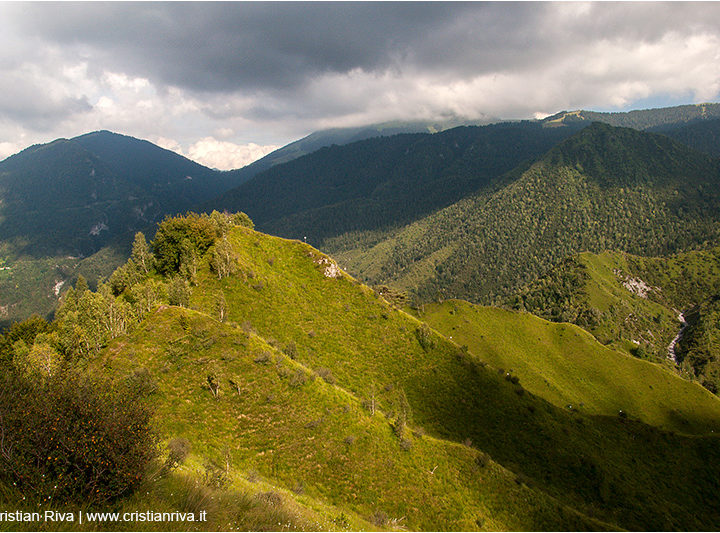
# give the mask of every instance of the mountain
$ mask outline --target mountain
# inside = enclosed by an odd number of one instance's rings
[[[196,203],[213,197],[236,184],[229,175],[208,169],[183,157],[145,141],[104,131],[100,131],[71,139],[60,139],[48,144],[31,147],[0,162],[0,192],[2,199],[2,221],[0,225],[0,240],[13,242],[14,253],[36,256],[67,254],[90,255],[119,236],[153,224],[166,214],[185,210]]]
[[[10,374],[21,368],[26,377],[54,371],[56,361],[77,362],[71,371],[142,391],[155,410],[153,425],[163,445],[156,475],[139,484],[134,495],[103,506],[126,512],[149,508],[194,510],[206,500],[224,521],[212,524],[216,529],[247,528],[249,519],[267,525],[275,507],[284,527],[302,524],[319,529],[397,528],[439,530],[486,528],[496,530],[716,529],[720,525],[718,479],[720,472],[720,399],[650,364],[608,351],[578,329],[504,312],[491,312],[477,320],[465,309],[453,320],[474,322],[480,335],[506,334],[518,320],[526,322],[504,352],[545,350],[558,358],[544,361],[543,374],[562,373],[569,346],[582,351],[585,386],[602,388],[607,379],[606,362],[615,359],[630,384],[621,396],[571,409],[534,392],[541,378],[525,367],[516,374],[494,366],[493,350],[503,350],[501,338],[465,349],[440,332],[388,303],[384,298],[339,269],[333,259],[304,243],[273,237],[252,230],[247,219],[216,217],[184,216],[165,221],[156,235],[155,262],[160,265],[173,246],[186,251],[181,267],[164,275],[131,260],[95,293],[81,288],[68,294],[54,325],[47,328],[21,328],[23,342],[2,342],[0,362]],[[7,469],[0,468],[0,491],[17,509],[33,508],[32,487],[13,485]],[[15,417],[12,411],[5,420],[17,421],[19,431],[3,433],[8,442],[26,438],[35,417]],[[87,461],[55,450],[29,465],[40,470],[56,457]],[[43,438],[68,433],[51,419]],[[47,489],[64,491],[73,486],[72,476]],[[246,509],[249,501],[272,503],[234,514],[232,509]],[[68,436],[105,445],[78,431]],[[132,251],[136,259],[148,251],[139,248]],[[73,501],[89,505],[80,492]],[[32,497],[22,504],[21,490]],[[84,426],[94,438],[95,425]],[[147,526],[168,529],[167,523]]]
[[[608,124],[612,126],[654,131],[666,131],[698,122],[720,118],[720,104],[714,103],[703,103],[670,107],[627,111],[629,112],[600,112],[584,110],[568,111],[563,111],[542,120],[543,123],[549,126],[560,126],[574,124],[581,122],[587,123],[600,122]]]
[[[34,313],[47,316],[55,309],[62,288],[82,274],[92,281],[111,273],[128,251],[134,232],[151,227],[166,215],[184,211],[196,203],[207,200],[238,184],[230,174],[210,170],[183,157],[145,141],[105,131],[100,131],[71,139],[59,139],[47,144],[33,146],[0,162],[0,324],[5,325]]]
[[[428,122],[417,121],[406,122],[400,121],[380,123],[357,127],[333,128],[318,131],[278,149],[258,160],[242,168],[230,172],[240,183],[248,181],[258,174],[276,165],[288,162],[323,148],[335,145],[344,145],[367,139],[378,137],[385,137],[407,133],[435,133],[463,125],[482,125],[500,120],[488,118],[481,120],[470,121],[456,118],[442,121]]]
[[[395,231],[369,249],[342,238],[325,242],[325,247],[358,276],[374,284],[385,283],[401,289],[412,290],[424,300],[459,297],[485,303],[507,296],[524,284],[538,277],[568,255],[581,251],[620,250],[643,255],[662,255],[701,245],[717,238],[720,230],[720,198],[717,186],[719,177],[718,162],[664,136],[595,123],[554,147],[534,163],[504,175],[496,190],[477,193],[429,216]],[[355,243],[372,242],[372,235],[360,235]]]
[[[166,203],[172,212],[183,211],[220,194],[240,183],[238,179],[229,172],[220,172],[207,168],[176,153],[159,147],[147,141],[106,131],[100,131],[80,136],[72,139],[104,162],[116,174]]]
[[[679,126],[668,130],[660,128],[655,131],[662,133],[699,151],[706,153],[713,157],[720,157],[720,119],[710,119],[706,120],[698,121],[683,126]]]
[[[342,146],[327,147],[285,164],[275,166],[206,205],[205,210],[215,209],[247,212],[260,228],[271,233],[294,238],[306,238],[315,243],[349,232],[390,228],[419,218],[479,190],[489,190],[495,187],[498,178],[524,161],[536,158],[574,131],[570,128],[555,129],[529,122],[496,124],[482,127],[460,127],[434,134],[409,134],[370,139]]]

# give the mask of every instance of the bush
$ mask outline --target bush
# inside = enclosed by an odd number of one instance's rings
[[[185,216],[167,217],[160,223],[152,245],[157,270],[164,274],[178,273],[181,269],[181,265],[189,263],[201,256],[212,246],[216,238],[220,236],[219,230],[207,215],[203,216],[193,213],[189,213]]]
[[[336,380],[330,369],[323,367],[316,369],[315,373],[320,377],[327,383],[332,385],[336,383]]]
[[[127,387],[117,388],[93,378],[64,372],[47,379],[32,378],[9,372],[0,377],[0,444],[0,482],[16,483],[18,490],[31,501],[94,502],[110,501],[130,493],[142,482],[148,464],[157,456],[157,438],[150,428],[151,412],[136,392]]]
[[[191,444],[187,439],[180,437],[175,437],[168,444],[168,456],[165,462],[165,469],[168,471],[173,470],[184,462],[191,450]]]
[[[420,327],[416,329],[416,336],[419,343],[423,350],[427,351],[431,349],[436,345],[432,337],[432,332],[427,324],[423,323]]]

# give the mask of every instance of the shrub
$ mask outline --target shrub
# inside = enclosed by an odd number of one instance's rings
[[[331,384],[335,384],[336,380],[330,369],[323,367],[316,369],[316,374],[323,379],[326,383]]]
[[[175,437],[168,444],[168,456],[165,462],[165,469],[169,471],[175,469],[184,462],[191,449],[190,443],[187,439],[180,437]]]
[[[421,347],[426,351],[432,349],[435,345],[430,328],[427,324],[423,323],[420,327],[416,329],[416,336]]]
[[[157,391],[158,387],[157,383],[150,373],[148,369],[143,367],[135,370],[132,374],[128,376],[127,381],[129,387],[133,393],[140,397],[147,397],[153,394]]]
[[[2,437],[0,459],[0,482],[16,483],[19,490],[31,501],[95,502],[112,500],[130,493],[142,482],[148,464],[157,456],[157,438],[150,428],[151,412],[140,396],[128,386],[114,388],[111,384],[82,375],[63,372],[46,379],[38,379],[9,372],[0,377],[0,433]]]
[[[293,360],[297,358],[298,352],[296,344],[293,342],[289,342],[283,350],[285,354]]]
[[[208,458],[203,465],[204,469],[203,482],[207,487],[218,489],[222,488],[228,485],[230,481],[228,476],[228,472],[213,461]]]
[[[254,362],[260,364],[267,364],[271,362],[272,362],[272,354],[268,351],[263,351],[254,358]]]

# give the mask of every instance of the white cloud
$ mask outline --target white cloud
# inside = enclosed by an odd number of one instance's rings
[[[20,151],[24,146],[20,144],[16,143],[4,142],[0,142],[0,161]]]
[[[187,157],[206,166],[223,170],[237,169],[247,165],[259,159],[280,147],[276,145],[270,145],[262,146],[252,143],[241,145],[226,141],[220,141],[212,137],[206,137],[196,142],[190,146],[187,153]]]

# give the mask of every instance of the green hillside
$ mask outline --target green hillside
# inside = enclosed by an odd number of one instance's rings
[[[712,391],[717,392],[720,386],[715,368],[720,357],[720,352],[713,338],[717,333],[717,324],[714,318],[716,297],[720,292],[720,249],[712,248],[662,257],[642,257],[612,252],[597,254],[583,253],[564,261],[538,280],[525,287],[507,301],[512,308],[527,310],[550,320],[572,322],[588,330],[602,343],[643,358],[647,358],[673,366],[668,359],[668,347],[681,328],[678,316],[682,311],[689,325],[683,332],[675,349],[676,358],[684,375],[697,380]]]
[[[413,424],[422,427],[430,434],[464,443],[467,438],[501,464],[527,476],[533,485],[564,501],[574,502],[582,512],[588,512],[606,521],[611,515],[620,526],[640,528],[659,519],[657,513],[618,502],[646,492],[642,485],[668,488],[665,498],[679,490],[676,468],[684,469],[660,441],[680,439],[692,450],[695,440],[663,433],[633,421],[633,438],[627,432],[625,420],[617,417],[589,417],[552,406],[517,387],[494,370],[473,362],[475,358],[463,355],[459,348],[391,307],[341,273],[334,279],[330,260],[303,244],[268,238],[247,230],[234,232],[231,237],[240,276],[219,279],[208,271],[199,274],[202,291],[194,291],[191,303],[216,314],[219,301],[227,303],[227,320],[256,329],[264,338],[271,339],[294,355],[297,361],[315,370],[328,368],[336,383],[363,400],[375,398],[381,409],[393,410],[394,396],[399,388],[410,405]],[[694,410],[687,411],[689,427],[712,429],[712,422]],[[672,472],[659,472],[656,465],[670,460]],[[594,458],[598,446],[610,460]],[[638,433],[644,435],[641,453]],[[703,474],[686,471],[694,479]],[[685,458],[691,466],[697,460]]]
[[[199,465],[208,458],[219,464],[229,461],[232,477],[266,479],[281,496],[316,510],[328,510],[328,503],[336,512],[319,524],[324,529],[343,529],[330,520],[341,515],[362,517],[384,529],[399,526],[415,529],[473,530],[480,528],[495,530],[586,528],[604,527],[587,519],[539,492],[516,482],[516,475],[493,462],[475,448],[421,434],[412,425],[406,429],[406,435],[400,439],[379,407],[374,413],[330,378],[332,374],[300,364],[253,332],[246,333],[237,326],[222,324],[205,314],[175,307],[162,307],[148,318],[131,339],[117,339],[97,362],[117,376],[126,376],[145,368],[157,383],[157,416],[163,436],[188,438],[193,449],[188,463]],[[206,376],[214,375],[219,383],[219,396],[215,398],[207,386]],[[354,528],[368,526],[354,521]]]
[[[517,377],[524,388],[558,406],[596,415],[617,415],[620,411],[652,425],[678,431],[707,431],[705,424],[692,428],[687,421],[696,416],[704,420],[717,419],[720,402],[700,386],[684,380],[659,366],[604,347],[585,331],[571,324],[554,324],[526,313],[512,312],[490,307],[480,307],[457,299],[437,304],[424,305],[418,314],[420,318],[457,343],[465,346],[482,360]]]
[[[360,235],[355,242],[340,238],[326,242],[326,248],[360,278],[374,284],[383,283],[414,291],[423,300],[456,297],[487,303],[506,297],[519,287],[542,275],[552,266],[575,252],[614,249],[645,255],[657,255],[697,246],[717,238],[720,228],[717,162],[665,137],[596,123],[559,144],[527,169],[520,168],[504,176],[501,187],[493,193],[471,196],[414,223],[382,236],[383,240],[371,247],[364,244],[372,241],[371,235]]]
[[[381,528],[518,530],[649,529],[716,529],[719,523],[720,442],[708,432],[720,430],[716,399],[691,384],[654,374],[652,365],[632,360],[624,372],[659,388],[658,392],[631,387],[623,398],[638,412],[602,414],[555,405],[523,385],[524,377],[510,376],[402,311],[337,268],[333,260],[304,243],[271,237],[249,229],[247,218],[216,215],[166,219],[156,236],[154,262],[142,240],[136,240],[131,260],[94,294],[80,287],[68,293],[51,330],[26,328],[0,363],[40,374],[54,371],[62,361],[142,391],[155,409],[154,427],[169,450],[177,448],[177,438],[189,442],[189,452],[182,466],[112,505],[134,510],[148,504],[170,507],[184,478],[195,479],[206,495],[229,501],[238,494],[283,506],[288,528],[366,529],[371,522]],[[568,345],[588,354],[594,345],[603,360],[613,357],[577,330],[559,327],[548,339],[569,335]],[[514,314],[499,312],[494,331],[512,331]],[[671,417],[662,390],[684,398]],[[510,351],[537,349],[534,339],[508,346]],[[228,529],[233,517],[221,513],[213,528]],[[17,495],[1,477],[0,493]],[[535,336],[537,326],[530,325],[523,331]],[[265,524],[269,509],[259,509]],[[597,404],[598,412],[615,406]]]

